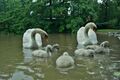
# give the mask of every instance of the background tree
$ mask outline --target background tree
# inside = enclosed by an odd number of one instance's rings
[[[67,32],[72,33],[77,32],[77,31],[80,27],[85,25],[86,23],[90,21],[94,21],[96,23],[105,23],[109,24],[107,28],[114,28],[119,28],[120,24],[120,16],[119,18],[120,10],[120,1],[118,0],[102,0],[102,3],[98,3],[98,1],[96,0],[34,0],[36,1],[30,0],[0,0],[0,27],[1,25],[0,30],[1,31],[18,34],[23,34],[24,31],[29,28],[33,28],[38,27],[43,29],[50,33],[55,32]],[[106,28],[106,27],[103,26],[102,28]]]

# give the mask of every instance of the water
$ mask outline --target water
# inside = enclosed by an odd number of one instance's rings
[[[53,57],[49,58],[47,62],[41,60],[37,58],[33,58],[31,54],[32,51],[29,49],[22,49],[22,36],[10,35],[5,35],[1,34],[0,37],[0,80],[118,80],[119,77],[115,76],[114,73],[116,72],[120,72],[120,49],[120,40],[119,40],[116,38],[107,36],[107,35],[102,33],[98,33],[98,40],[101,44],[102,41],[108,40],[110,43],[110,48],[113,49],[110,54],[111,55],[97,55],[93,58],[85,58],[85,57],[78,60],[75,60],[75,67],[72,69],[66,72],[60,73],[56,68],[55,62],[58,57],[65,51],[66,51],[72,56],[74,56],[74,51],[76,48],[77,44],[76,39],[76,35],[66,34],[50,34],[49,37],[49,43],[52,44],[57,43],[60,45],[60,49],[58,53],[51,56]]]

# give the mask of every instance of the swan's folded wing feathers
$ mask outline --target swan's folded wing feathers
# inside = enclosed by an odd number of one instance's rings
[[[83,47],[83,44],[86,39],[85,38],[84,33],[85,27],[81,27],[78,31],[77,34],[77,36],[78,48],[80,47],[78,46]]]
[[[97,36],[95,32],[91,29],[89,29],[88,34],[89,38],[92,43],[93,44],[97,44],[98,43],[97,38]]]

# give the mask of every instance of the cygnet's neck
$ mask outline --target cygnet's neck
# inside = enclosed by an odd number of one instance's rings
[[[52,56],[50,47],[46,47],[46,50],[48,54],[48,56]]]

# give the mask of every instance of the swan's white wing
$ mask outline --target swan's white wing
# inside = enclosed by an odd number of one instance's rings
[[[23,35],[23,47],[26,48],[30,48],[32,44],[31,35],[31,34],[33,30],[34,29],[28,29]]]
[[[78,48],[84,47],[83,46],[83,42],[84,44],[85,38],[84,33],[85,27],[81,27],[77,32],[77,36]]]
[[[98,43],[97,38],[97,36],[95,32],[91,29],[89,29],[88,34],[89,38],[92,43],[93,44],[97,44]]]
[[[36,42],[38,46],[38,47],[42,47],[42,42],[41,35],[38,33],[36,33],[35,38]]]

